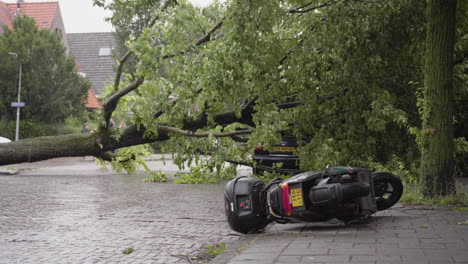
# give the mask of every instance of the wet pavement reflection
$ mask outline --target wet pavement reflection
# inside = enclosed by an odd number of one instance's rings
[[[190,263],[202,260],[206,245],[214,245],[224,242],[238,241],[242,237],[231,231],[225,221],[223,199],[223,183],[204,185],[181,185],[169,183],[144,183],[145,174],[139,173],[129,175],[100,170],[90,161],[75,158],[45,162],[39,165],[40,169],[24,170],[18,175],[8,176],[0,175],[0,263]],[[133,252],[127,255],[121,252],[128,248],[133,248]]]

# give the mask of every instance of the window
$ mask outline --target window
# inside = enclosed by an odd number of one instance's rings
[[[105,47],[107,48],[100,48],[99,52],[99,56],[110,56],[111,54],[111,48]]]

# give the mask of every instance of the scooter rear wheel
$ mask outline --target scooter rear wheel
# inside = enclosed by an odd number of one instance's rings
[[[387,172],[379,172],[372,174],[374,189],[376,199],[377,211],[385,210],[391,207],[398,202],[401,197],[403,193],[403,186],[402,182],[399,177],[391,173]]]

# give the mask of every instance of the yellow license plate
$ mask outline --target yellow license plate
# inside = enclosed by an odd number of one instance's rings
[[[303,201],[302,190],[301,188],[294,188],[296,189],[291,189],[291,193],[292,205],[294,207],[299,207],[304,205]]]
[[[284,147],[280,146],[278,147],[274,147],[274,150],[278,152],[292,152],[296,149],[293,147]]]

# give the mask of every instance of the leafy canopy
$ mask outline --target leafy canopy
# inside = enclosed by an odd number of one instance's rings
[[[317,169],[329,164],[334,164],[378,167],[385,163],[414,178],[419,156],[418,137],[420,131],[422,71],[422,52],[424,48],[424,2],[408,0],[374,1],[312,1],[230,0],[214,4],[203,10],[194,7],[186,0],[177,0],[161,11],[162,2],[145,0],[131,1],[120,0],[107,5],[104,0],[94,0],[96,4],[115,11],[111,19],[118,31],[127,32],[129,37],[125,45],[136,57],[135,64],[119,87],[124,87],[137,77],[144,77],[145,81],[125,104],[132,110],[132,122],[147,128],[147,133],[157,133],[157,125],[164,122],[172,126],[183,128],[187,119],[205,117],[209,124],[198,131],[224,132],[246,127],[255,128],[248,141],[247,152],[240,150],[239,145],[229,138],[217,139],[210,137],[203,140],[174,135],[164,146],[165,150],[178,153],[175,160],[181,164],[198,158],[196,150],[206,151],[215,148],[217,154],[204,161],[209,169],[222,169],[224,160],[250,161],[253,147],[263,143],[268,148],[278,142],[281,134],[293,135],[300,139],[309,139],[298,151],[303,169]],[[231,111],[241,118],[243,106],[249,102],[255,105],[250,121],[221,125],[215,120],[216,114]],[[285,109],[280,104],[295,102],[299,106]],[[165,114],[154,119],[155,109],[162,109]],[[217,31],[209,32],[213,25],[223,23]],[[209,36],[209,40],[199,45],[202,36]],[[142,27],[136,21],[150,26]],[[177,98],[175,105],[171,98]]]

